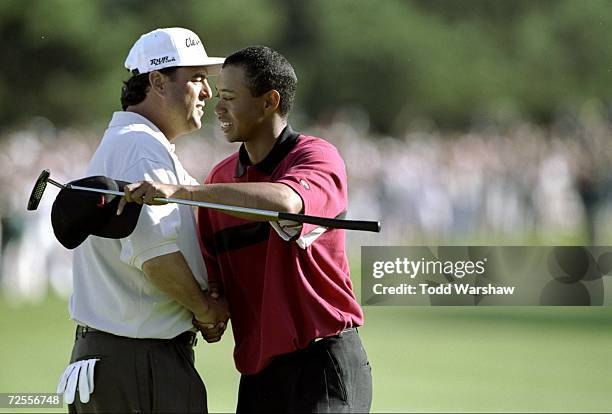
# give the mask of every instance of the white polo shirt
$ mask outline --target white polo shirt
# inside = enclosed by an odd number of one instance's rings
[[[73,284],[74,288],[69,307],[71,318],[81,324],[117,335],[136,338],[172,338],[192,328],[192,313],[154,286],[142,270],[143,263],[152,258],[179,251],[183,254],[188,265],[203,290],[207,288],[206,272],[199,246],[193,210],[188,205],[168,204],[163,206],[143,206],[136,228],[130,236],[119,240],[90,236],[74,251]],[[116,112],[90,162],[86,176],[103,175],[114,179],[131,182],[146,180],[174,184],[198,184],[185,170],[174,153],[174,147],[157,127],[144,117],[132,112]]]

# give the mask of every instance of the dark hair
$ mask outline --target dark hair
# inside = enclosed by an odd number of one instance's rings
[[[121,101],[122,109],[125,111],[128,106],[135,105],[143,101],[145,98],[150,86],[149,79],[149,73],[144,73],[136,75],[123,82],[121,93]],[[169,67],[167,68],[159,69],[158,71],[167,76],[172,77],[174,73],[179,67]]]
[[[294,100],[297,82],[297,77],[293,68],[286,58],[276,51],[268,47],[262,46],[251,46],[235,52],[226,58],[223,67],[230,65],[243,67],[247,82],[252,96],[257,97],[273,89],[277,91],[280,95],[280,115],[284,117],[290,112]]]

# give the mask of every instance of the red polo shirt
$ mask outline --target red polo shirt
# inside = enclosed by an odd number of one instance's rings
[[[234,356],[237,369],[244,374],[253,374],[262,370],[274,356],[291,352],[305,347],[315,338],[333,335],[347,328],[363,325],[363,314],[353,292],[345,250],[345,231],[330,228],[304,250],[294,241],[284,241],[267,222],[252,222],[207,209],[199,209],[199,227],[209,279],[221,283],[229,303],[235,344]],[[342,215],[347,209],[347,183],[344,163],[334,146],[319,138],[296,134],[287,126],[266,158],[256,165],[251,165],[244,145],[234,154],[215,166],[205,183],[275,182],[288,185],[301,196],[304,204],[304,214],[331,217]],[[314,230],[318,226],[305,224],[297,238]]]

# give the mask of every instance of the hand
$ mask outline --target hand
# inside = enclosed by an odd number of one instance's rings
[[[219,341],[227,328],[227,321],[221,321],[214,325],[210,324],[206,326],[198,324],[194,317],[194,324],[200,329],[202,336],[207,342],[211,343]],[[225,298],[222,297],[223,293],[221,283],[208,280],[209,297],[213,300],[218,301],[222,301],[222,303],[227,304]]]
[[[214,298],[210,295],[207,295],[208,301],[208,309],[206,313],[202,315],[194,315],[193,322],[196,327],[200,330],[204,339],[209,343],[219,341],[224,332],[227,327],[227,323],[229,318],[229,312],[226,300],[222,297]]]
[[[124,196],[119,202],[117,211],[117,215],[121,214],[127,202],[135,202],[139,204],[158,205],[166,204],[166,202],[154,200],[157,198],[189,198],[189,191],[180,185],[164,184],[156,182],[150,182],[144,181],[130,184],[124,187]]]
[[[215,325],[207,325],[213,327],[207,328],[198,324],[198,322],[194,320],[194,324],[200,331],[202,335],[206,342],[211,343],[218,342],[221,338],[225,331],[227,327],[227,322],[219,322]]]

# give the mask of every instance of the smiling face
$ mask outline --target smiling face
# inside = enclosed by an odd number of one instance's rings
[[[169,122],[178,135],[194,131],[202,127],[202,119],[206,99],[210,99],[212,94],[207,78],[205,67],[180,67],[175,72],[168,76],[165,85],[166,90],[165,95],[167,106],[166,115]]]
[[[215,112],[221,125],[221,129],[225,136],[228,142],[247,142],[259,133],[266,116],[265,110],[266,94],[258,97],[253,97],[246,81],[244,69],[240,66],[228,65],[222,69],[217,80],[216,87],[218,94],[219,101],[215,107]]]

